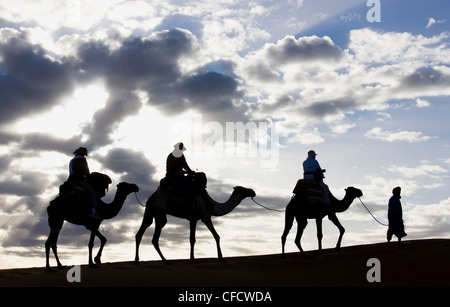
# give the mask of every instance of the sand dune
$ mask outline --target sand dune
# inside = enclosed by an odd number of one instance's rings
[[[450,287],[450,239],[430,239],[424,240],[405,241],[406,245],[398,247],[394,242],[389,245],[385,243],[343,247],[342,251],[338,253],[331,249],[325,249],[323,255],[318,255],[316,251],[307,252],[310,258],[305,260],[299,253],[288,253],[286,259],[281,259],[281,254],[226,258],[226,263],[217,263],[216,258],[198,259],[194,264],[186,260],[172,260],[168,266],[159,261],[142,262],[137,265],[132,262],[105,263],[96,269],[81,265],[79,272],[80,282],[69,283],[66,278],[69,269],[46,272],[44,268],[36,268],[0,270],[0,287],[108,287],[112,286],[129,287],[254,287],[349,286],[357,287],[372,286],[405,286]],[[368,282],[367,275],[368,271],[376,268],[366,264],[371,257],[379,260],[379,274],[380,282]]]

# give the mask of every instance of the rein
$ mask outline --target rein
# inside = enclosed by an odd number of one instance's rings
[[[381,223],[378,219],[377,220],[371,212],[362,201],[360,197],[357,198],[359,199],[361,203],[364,207],[369,213],[375,221],[384,226],[388,226],[387,224]]]

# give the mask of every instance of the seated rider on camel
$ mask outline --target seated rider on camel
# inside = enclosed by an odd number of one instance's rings
[[[168,156],[166,162],[166,176],[171,178],[175,180],[177,184],[181,184],[189,204],[193,204],[194,200],[192,189],[186,177],[183,172],[187,172],[189,176],[195,173],[189,166],[183,153],[187,149],[182,142],[178,142],[180,143],[175,144],[172,152]]]
[[[72,153],[76,156],[69,162],[69,176],[68,181],[71,181],[84,190],[89,193],[89,199],[92,207],[91,211],[90,216],[96,219],[101,219],[101,217],[97,214],[96,210],[97,206],[97,196],[95,191],[91,185],[87,182],[87,178],[90,176],[90,172],[87,161],[85,157],[88,153],[87,149],[83,147],[80,147]]]
[[[316,159],[317,155],[314,150],[309,150],[307,159],[303,162],[304,178],[305,183],[309,182],[313,182],[317,183],[320,187],[322,191],[322,198],[324,203],[330,203],[328,186],[322,180],[326,177],[322,174],[326,171],[320,167],[319,163]]]

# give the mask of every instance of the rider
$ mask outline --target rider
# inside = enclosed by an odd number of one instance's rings
[[[193,200],[191,188],[188,183],[187,179],[184,175],[184,170],[190,175],[194,173],[189,166],[183,153],[187,149],[182,142],[178,142],[180,143],[175,144],[172,152],[168,156],[166,162],[166,176],[171,177],[175,179],[177,183],[181,183],[189,201],[192,203]]]
[[[77,185],[88,192],[90,201],[92,207],[91,211],[90,216],[97,219],[101,219],[101,217],[97,214],[96,210],[97,206],[97,196],[95,191],[91,185],[86,181],[87,177],[90,176],[90,172],[87,161],[85,157],[89,154],[85,147],[80,147],[73,152],[74,156],[69,163],[69,176],[68,180],[76,182]]]
[[[322,190],[322,196],[325,203],[330,203],[328,192],[328,187],[323,181],[325,169],[321,168],[318,161],[316,159],[317,155],[314,150],[309,150],[307,159],[303,163],[304,177],[303,177],[305,181],[310,181],[318,183]]]

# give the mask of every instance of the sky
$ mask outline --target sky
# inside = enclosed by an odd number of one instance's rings
[[[94,1],[2,0],[0,7],[0,269],[44,266],[44,243],[49,233],[46,208],[68,176],[68,164],[75,149],[82,145],[89,150],[88,162],[91,170],[108,174],[114,181],[103,201],[111,202],[118,182],[133,182],[141,188],[137,196],[143,203],[154,192],[165,173],[165,159],[177,142],[183,142],[187,148],[185,155],[191,168],[207,173],[209,194],[217,201],[225,201],[237,185],[255,189],[257,201],[268,207],[283,210],[290,200],[296,181],[302,177],[302,163],[311,149],[316,150],[318,162],[327,170],[325,181],[336,198],[343,198],[346,187],[355,186],[364,192],[362,199],[380,221],[387,223],[387,203],[394,187],[401,186],[403,211],[408,239],[448,238],[450,234],[450,122],[446,119],[450,111],[450,26],[448,1],[388,0],[373,1],[359,0],[331,1],[320,0],[256,1],[144,1],[104,0]],[[285,214],[266,210],[245,199],[232,213],[213,219],[225,257],[280,253]],[[100,231],[109,239],[102,256],[104,262],[134,260],[134,236],[139,228],[144,210],[131,194],[118,216],[101,224]],[[385,242],[386,228],[374,221],[356,199],[348,210],[337,215],[346,230],[342,246]],[[63,265],[87,264],[89,232],[83,227],[66,223],[60,235],[58,249]],[[187,259],[189,255],[189,221],[169,217],[160,239],[161,248],[167,259]],[[205,226],[198,222],[196,257],[216,257],[215,241]],[[153,225],[142,239],[140,260],[159,260],[158,255],[151,244]],[[339,230],[325,218],[323,248],[335,247]],[[305,250],[317,250],[315,223],[310,220],[302,239]],[[286,244],[286,252],[295,252],[295,224]]]

